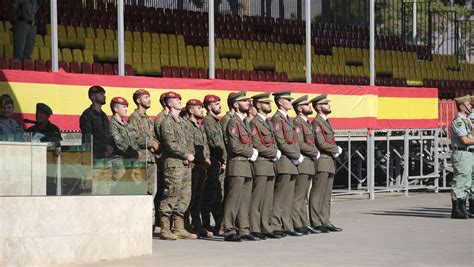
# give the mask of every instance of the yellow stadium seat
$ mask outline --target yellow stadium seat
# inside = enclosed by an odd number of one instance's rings
[[[143,40],[141,32],[135,31],[131,34],[133,34],[133,41],[136,42],[143,42]]]
[[[0,21],[0,32],[6,32],[6,31],[4,27],[3,21]]]
[[[237,61],[235,58],[233,58],[229,60],[230,69],[235,70],[239,69]]]
[[[250,40],[246,40],[245,43],[245,49],[253,49],[253,42]]]
[[[160,38],[160,43],[163,44],[169,44],[168,37],[168,35],[164,33],[160,33],[162,34],[159,34]]]
[[[282,72],[284,71],[282,62],[281,61],[277,61],[276,63],[275,61],[275,71],[278,72]]]
[[[83,53],[83,61],[85,62],[92,63],[90,64],[94,63],[93,51],[89,50],[84,50]]]
[[[11,37],[10,38],[10,33],[8,32],[0,32],[0,45],[11,44],[12,44]]]
[[[187,55],[186,46],[182,45],[178,45],[178,55],[181,56],[185,56]]]
[[[41,49],[40,47],[40,59],[44,61],[51,60],[51,53],[50,48],[46,47],[42,47]]]
[[[118,58],[118,50],[117,52],[116,46],[114,46],[115,41],[106,39],[105,41],[104,39],[104,46],[105,56],[107,60],[114,61]]]
[[[189,67],[192,68],[190,67],[196,68],[197,66],[196,62],[196,58],[193,56],[188,56],[187,60],[188,62],[188,67]]]
[[[94,39],[90,38],[86,38],[85,40],[84,38],[84,48],[88,50],[94,51],[95,47],[94,49]]]
[[[253,50],[257,50],[257,51],[261,50],[260,44],[261,43],[257,41],[253,41],[252,44],[253,44],[252,46]]]
[[[194,48],[196,57],[203,57],[204,55],[203,51],[201,46],[195,46]]]
[[[249,70],[254,70],[254,64],[252,60],[246,60],[246,69]]]
[[[73,49],[72,52],[73,61],[78,62],[80,63],[84,61],[84,59],[83,54],[81,49]]]
[[[84,40],[86,37],[85,29],[82,27],[78,26],[75,28],[77,40],[77,44],[80,46],[84,46]]]
[[[151,57],[151,55],[146,53],[143,53],[142,56],[142,62],[143,70],[144,74],[152,74],[153,72]]]
[[[73,60],[72,53],[70,49],[68,48],[63,48],[62,50],[61,48],[62,56],[62,60],[68,62],[74,61]]]
[[[230,67],[229,60],[226,58],[222,58],[221,61],[222,67],[220,68],[225,69],[230,69]]]
[[[179,55],[178,58],[178,63],[179,67],[188,67],[188,59],[186,55]]]
[[[129,64],[131,65],[133,64],[133,60],[132,53],[128,52],[125,52],[125,64]]]
[[[151,54],[151,58],[152,66],[156,66],[157,65],[161,67],[161,58],[159,54]]]
[[[94,50],[95,54],[104,54],[104,49],[105,51],[104,44],[104,40],[102,39],[95,39],[94,42]]]
[[[114,30],[110,29],[106,29],[105,31],[105,35],[107,40],[115,40],[116,38],[116,34]]]
[[[170,61],[170,56],[167,54],[161,54],[161,66],[171,66]]]
[[[151,43],[152,41],[151,34],[148,32],[142,32],[142,38],[143,43]]]
[[[88,27],[86,29],[86,37],[89,38],[95,39],[96,37],[94,28]]]
[[[247,49],[246,48],[245,40],[240,40],[242,39],[238,40],[238,44],[239,50]]]
[[[195,54],[194,47],[190,45],[186,46],[186,52],[189,58],[190,55],[191,56],[195,56]]]
[[[134,41],[133,44],[133,50],[131,50],[135,53],[142,53],[143,49],[142,48],[142,44],[143,43],[139,42]]]
[[[129,41],[133,42],[134,41],[132,32],[130,31],[124,31],[124,37],[125,41]]]
[[[151,47],[152,54],[161,54],[161,50],[160,50],[161,48],[159,43],[153,43],[152,42]]]
[[[150,43],[143,42],[141,45],[142,45],[142,49],[143,53],[152,54],[152,51]]]
[[[161,43],[160,48],[160,54],[165,54],[169,55],[170,54],[169,49],[169,45],[166,43]]]
[[[156,43],[157,44],[161,43],[160,35],[157,33],[151,33],[151,39],[152,43]]]
[[[170,55],[170,66],[175,67],[179,67],[179,60],[177,55]]]
[[[171,45],[169,46],[174,45],[174,46],[178,44],[177,43],[176,35],[174,34],[169,34],[168,37],[168,43]]]
[[[35,38],[35,46],[38,47],[44,47],[44,44],[42,35],[37,34]]]
[[[176,36],[177,42],[177,44],[180,45],[185,46],[186,44],[185,45],[185,40],[183,35],[178,35]]]
[[[196,66],[199,68],[205,68],[207,65],[203,57],[201,56],[196,56]]]
[[[216,38],[215,41],[215,47],[222,48],[224,47],[224,43],[222,38]]]
[[[77,46],[78,44],[78,42],[75,27],[73,26],[68,26],[66,27],[67,41],[68,45],[73,46]]]
[[[256,50],[249,50],[249,56],[250,57],[246,58],[252,60],[257,61],[257,54]]]
[[[39,58],[39,51],[38,47],[34,47],[32,52],[31,59],[34,60],[38,60]],[[2,57],[1,54],[0,57]],[[0,50],[1,52],[1,47]]]
[[[170,44],[168,48],[169,50],[169,54],[172,55],[176,55],[177,57],[178,53],[178,49],[176,44]]]
[[[134,65],[142,65],[142,53],[132,53],[133,66]]]
[[[13,58],[13,46],[10,44],[5,44],[4,46],[0,45],[0,51],[3,51],[3,57],[7,58],[5,59],[9,59]]]
[[[105,30],[101,28],[97,28],[95,29],[96,33],[96,38],[99,39],[106,39]]]

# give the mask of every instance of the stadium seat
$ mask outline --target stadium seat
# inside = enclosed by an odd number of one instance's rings
[[[82,62],[81,65],[82,73],[87,74],[91,74],[93,73],[91,63],[87,62]]]
[[[81,68],[79,63],[75,61],[74,61],[70,62],[70,64],[69,69],[71,73],[81,73]]]
[[[21,70],[22,68],[22,62],[20,60],[16,59],[10,59],[10,64],[9,62],[10,69],[17,70]]]
[[[92,74],[104,74],[104,70],[103,69],[102,64],[98,63],[93,63],[92,66]]]
[[[33,71],[35,70],[34,67],[34,63],[32,59],[23,59],[22,64],[22,69],[25,70],[29,71]]]
[[[35,70],[37,71],[46,72],[47,70],[45,62],[41,60],[36,60],[35,63]]]

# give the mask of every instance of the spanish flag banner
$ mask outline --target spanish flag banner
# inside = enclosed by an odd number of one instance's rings
[[[328,94],[332,110],[331,121],[336,129],[402,129],[413,128],[420,129],[437,128],[439,123],[438,118],[438,90],[431,88],[410,88],[344,85],[288,83],[219,80],[156,78],[152,77],[73,74],[62,72],[54,73],[11,70],[2,70],[0,74],[0,93],[10,95],[14,100],[18,119],[34,119],[36,103],[45,103],[51,107],[54,113],[50,120],[64,130],[79,130],[79,118],[82,112],[91,105],[87,92],[90,86],[97,85],[104,87],[108,101],[117,95],[126,98],[130,104],[129,113],[134,109],[132,95],[135,90],[142,88],[149,90],[152,98],[152,106],[147,112],[152,118],[161,111],[159,96],[164,92],[172,90],[182,95],[184,103],[188,100],[193,98],[203,100],[204,96],[208,94],[218,95],[222,100],[223,115],[227,109],[226,100],[229,93],[237,91],[247,91],[247,95],[250,96],[264,92],[274,92],[282,90],[292,90],[295,98],[307,94],[309,99],[320,94]],[[107,114],[112,115],[107,104],[103,109]],[[294,112],[290,112],[290,116],[295,116]],[[272,111],[277,111],[274,105]]]

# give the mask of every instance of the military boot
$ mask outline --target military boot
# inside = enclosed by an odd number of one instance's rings
[[[466,209],[467,200],[463,200],[462,204],[461,206],[464,213],[470,218],[474,218],[474,213],[473,215],[470,211],[471,209],[469,206],[469,209]]]
[[[198,234],[200,238],[201,237],[206,237],[208,238],[213,237],[213,233],[209,231],[206,230],[203,226],[199,218],[193,218],[192,222],[193,226],[193,228],[194,232]]]
[[[174,220],[174,229],[173,233],[177,238],[184,239],[197,239],[197,235],[190,233],[184,228],[184,222],[182,218],[178,218]]]
[[[179,238],[174,234],[172,233],[170,229],[170,225],[169,218],[161,218],[160,222],[161,226],[160,238],[166,240],[176,240]]]
[[[469,212],[472,214],[474,214],[474,199],[469,199]]]
[[[468,217],[463,211],[461,205],[465,204],[464,203],[464,200],[460,199],[455,199],[457,200],[452,200],[452,209],[451,218],[454,219],[468,219]]]

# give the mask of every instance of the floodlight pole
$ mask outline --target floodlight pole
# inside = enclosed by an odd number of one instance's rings
[[[311,4],[310,5],[311,0],[306,0],[305,3],[305,9],[306,29],[306,83],[311,83],[311,72],[312,74],[311,65],[312,60],[311,58],[312,54],[311,53],[311,12],[310,8]]]
[[[124,0],[118,0],[117,3],[117,20],[118,24],[117,26],[118,32],[117,31],[118,52],[118,75],[120,76],[124,76],[125,74],[125,57],[124,36]]]
[[[370,50],[370,85],[373,86],[375,85],[375,0],[370,0],[370,8],[369,6],[370,12],[370,40],[369,44]]]
[[[215,13],[214,6],[214,0],[209,0],[208,16],[209,16],[208,20],[209,28],[208,26],[209,33],[208,31],[209,45],[209,78],[214,80],[215,76],[215,40],[214,36],[215,34],[214,11]]]
[[[59,59],[58,52],[58,22],[57,17],[58,19],[57,12],[57,0],[51,0],[50,6],[51,20],[51,56],[52,68],[52,72],[58,72],[58,63]]]

